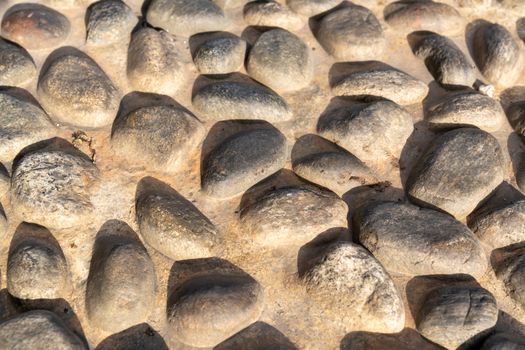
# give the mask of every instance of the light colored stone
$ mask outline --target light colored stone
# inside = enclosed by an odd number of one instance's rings
[[[193,60],[196,66],[201,74],[225,74],[241,70],[244,65],[247,43],[242,39],[233,35],[218,35],[206,41],[198,47],[194,55]]]
[[[132,10],[121,0],[101,0],[91,5],[87,11],[87,35],[86,42],[91,45],[105,45],[122,42],[128,42],[132,30],[138,22],[138,18],[134,14]]]
[[[30,54],[23,48],[9,41],[0,38],[0,85],[18,86],[26,84],[36,76],[36,66]]]
[[[252,26],[275,27],[284,28],[291,31],[296,31],[301,29],[306,24],[300,16],[291,11],[286,5],[274,1],[262,0],[264,1],[255,0],[257,1],[252,1],[246,4],[243,12],[244,20],[247,24]]]

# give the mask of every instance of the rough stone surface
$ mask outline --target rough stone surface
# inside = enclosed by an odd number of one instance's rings
[[[341,0],[286,0],[287,5],[295,12],[304,16],[310,17],[323,12],[327,11],[341,3]]]
[[[498,279],[502,281],[505,289],[509,296],[523,309],[525,309],[525,242],[520,242],[522,243],[512,245],[508,247],[498,249],[493,251],[491,255],[491,263]]]
[[[141,324],[131,327],[121,332],[112,335],[105,339],[97,346],[95,350],[131,350],[135,349],[146,350],[170,350],[162,337],[149,325],[145,323],[141,323]]]
[[[450,349],[455,349],[468,340],[479,333],[492,327],[495,325],[498,317],[498,309],[496,300],[490,292],[480,287],[465,287],[452,286],[438,288],[430,292],[427,296],[417,318],[416,323],[418,331],[425,337],[433,342]]]
[[[415,331],[406,327],[402,332],[391,334],[365,332],[359,331],[350,333],[341,341],[341,350],[415,350],[442,350],[442,348],[427,341]]]
[[[190,202],[166,184],[153,178],[149,177],[141,180],[137,186],[136,215],[141,235],[146,243],[166,256],[175,260],[211,256],[210,250],[217,242],[217,230],[211,221],[207,218]]]
[[[215,347],[214,350],[265,350],[269,349],[284,350],[298,350],[298,348],[283,334],[275,328],[263,322],[257,322],[244,329]]]
[[[132,10],[121,0],[102,0],[95,3],[88,8],[87,25],[87,34],[86,43],[93,45],[106,45],[116,43],[123,41],[127,41],[132,30],[138,22],[138,18],[134,14]]]
[[[525,350],[525,342],[517,336],[511,334],[501,333],[496,333],[485,340],[482,345],[481,350]]]
[[[239,268],[225,260],[214,258],[201,259],[178,261],[172,269],[173,286],[169,292],[167,313],[169,326],[175,337],[185,344],[198,347],[210,347],[220,343],[257,320],[262,312],[263,304],[263,289],[257,281]]]
[[[411,275],[442,274],[463,273],[477,277],[481,277],[487,269],[487,258],[476,236],[463,224],[446,214],[433,210],[420,208],[410,204],[389,202],[383,202],[366,207],[353,217],[359,241],[364,246],[377,258],[388,271]]]
[[[193,58],[194,63],[201,74],[224,74],[238,71],[243,67],[246,53],[246,42],[237,36],[232,35],[230,36],[221,35],[205,42],[197,48]]]
[[[503,181],[502,151],[497,140],[491,135],[478,129],[470,128],[463,128],[450,131],[436,138],[425,152],[411,172],[407,184],[407,192],[410,198],[417,203],[438,208],[447,212],[459,219],[466,217],[478,204],[484,198]]]
[[[525,135],[525,101],[519,101],[511,104],[506,111],[507,117],[511,125],[517,133],[522,134],[520,135]]]
[[[253,26],[276,27],[284,28],[293,31],[301,29],[304,25],[303,19],[292,11],[286,6],[277,2],[269,0],[258,0],[249,2],[245,5],[243,13],[244,19],[247,24]]]
[[[17,86],[26,84],[36,76],[36,66],[30,54],[23,48],[9,41],[0,38],[0,62],[3,62],[0,66],[0,85],[4,85]]]

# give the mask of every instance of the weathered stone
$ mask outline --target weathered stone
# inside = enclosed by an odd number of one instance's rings
[[[1,38],[0,39],[0,85],[18,86],[26,84],[36,76],[36,66],[30,54],[23,48],[15,44]]]
[[[263,322],[256,322],[213,348],[216,350],[265,350],[269,349],[284,350],[298,350],[298,348],[283,334],[275,328]]]
[[[183,65],[179,61],[179,54],[176,49],[174,37],[164,31],[145,27],[132,34],[132,36],[128,51],[127,74],[129,81],[133,88],[138,91],[151,92],[162,94],[173,95],[183,87],[186,82],[186,74],[183,69]]]
[[[525,135],[525,100],[521,101],[518,101],[510,104],[510,105],[506,111],[507,117],[509,122],[516,132],[522,135]]]
[[[495,334],[487,338],[483,343],[481,350],[525,350],[525,341],[517,336],[512,334],[500,333],[495,333]]]
[[[294,34],[283,29],[274,29],[263,33],[256,41],[249,54],[247,64],[247,70],[251,77],[275,90],[288,91],[298,90],[307,86],[313,78],[313,60],[310,49],[301,39]]]
[[[341,350],[415,350],[442,350],[442,348],[427,341],[422,337],[416,331],[406,327],[402,332],[391,334],[365,332],[359,331],[350,333],[341,341]]]
[[[505,290],[512,299],[523,309],[525,309],[525,242],[521,242],[510,246],[494,250],[491,255],[491,259],[492,265],[498,279],[503,283]]]
[[[405,320],[405,311],[401,297],[388,273],[375,258],[363,248],[350,242],[342,242],[331,243],[308,262],[309,266],[300,277],[303,281],[307,290],[317,302],[321,303],[324,308],[331,311],[340,310],[352,310],[351,314],[341,319],[342,326],[348,331],[358,329],[369,331],[397,332],[403,329]]]
[[[222,9],[212,1],[206,0],[153,0],[148,8],[146,16],[148,22],[155,27],[159,27],[164,29],[172,34],[188,37],[199,32],[208,32],[221,30],[227,25],[227,21]]]
[[[103,70],[88,56],[79,50],[69,47],[55,50],[47,59],[41,71],[38,83],[38,97],[44,108],[55,121],[79,127],[94,128],[110,125],[118,111],[121,94]]]
[[[446,214],[432,210],[420,208],[410,204],[389,202],[380,202],[364,208],[353,216],[354,226],[358,235],[359,242],[369,250],[382,264],[388,271],[411,275],[450,274],[456,273],[469,274],[475,277],[480,277],[486,272],[488,260],[478,239],[465,225]]]
[[[25,223],[21,223],[18,227],[12,240],[7,263],[7,284],[9,293],[15,297],[21,299],[54,299],[66,296],[69,286],[69,273],[67,264],[63,253],[58,242],[46,228],[33,224]]]
[[[275,1],[269,0],[255,0],[257,1],[252,1],[245,5],[243,13],[245,22],[249,25],[253,26],[274,27],[284,28],[292,31],[296,31],[302,28],[305,24],[300,16],[291,11],[288,7]]]
[[[168,305],[167,313],[170,331],[177,339],[186,344],[197,347],[210,347],[220,343],[257,320],[262,312],[263,304],[263,289],[256,280],[239,268],[225,260],[217,258],[209,258],[181,261],[176,262],[172,269],[173,286],[169,288]]]
[[[19,44],[27,49],[43,49],[57,46],[63,43],[69,35],[70,31],[70,23],[68,19],[60,13],[43,5],[31,3],[22,3],[9,8],[4,15],[1,23],[2,35],[6,38]]]
[[[406,73],[384,63],[376,61],[354,62],[342,63],[338,65],[344,65],[344,75],[331,84],[331,88],[334,95],[341,96],[353,96],[370,95],[382,97],[390,100],[401,105],[407,105],[419,103],[425,98],[429,90],[426,84]]]
[[[238,71],[243,67],[246,53],[246,42],[240,38],[234,35],[218,35],[206,41],[198,47],[194,55],[193,60],[196,66],[201,74],[224,74]]]
[[[169,349],[163,338],[150,326],[146,322],[138,325],[134,326],[116,334],[114,334],[105,339],[97,346],[95,350],[131,350],[135,349],[146,350],[169,350]]]
[[[285,136],[276,129],[271,128],[241,131],[229,137],[213,149],[203,161],[201,169],[201,183],[203,191],[212,197],[227,198],[237,195],[245,191],[258,182],[271,175],[284,167],[287,157],[287,145]]]
[[[89,157],[75,148],[69,143],[63,139],[55,138],[25,148],[17,157],[13,165],[11,189],[10,193],[13,206],[20,216],[30,222],[37,223],[46,227],[59,229],[73,227],[84,224],[91,221],[93,209],[91,198],[93,187],[98,181],[99,172]]]
[[[385,44],[385,37],[380,23],[371,11],[364,7],[347,3],[346,6],[337,9],[327,14],[319,20],[317,28],[314,33],[319,42],[329,54],[333,56],[338,60],[364,60],[376,57],[383,52]]]
[[[411,172],[406,187],[410,199],[421,205],[436,207],[445,211],[460,219],[465,217],[498,185],[503,181],[504,172],[503,167],[503,156],[498,141],[491,135],[478,129],[470,128],[463,128],[450,131],[436,138],[420,159]]]
[[[476,79],[475,68],[465,55],[451,39],[432,32],[414,32],[408,36],[408,40],[412,48],[413,53],[422,60],[424,61],[427,68],[437,82],[445,87],[452,88],[460,86],[472,86]]]
[[[127,41],[132,30],[138,22],[138,18],[134,14],[132,10],[121,0],[102,0],[95,3],[88,8],[87,13],[86,25],[87,29],[87,34],[86,43],[93,45],[106,45],[120,42]]]
[[[396,33],[405,34],[420,30],[426,30],[431,31],[445,35],[453,35],[460,34],[464,31],[465,21],[458,11],[451,6],[440,2],[436,2],[429,0],[400,0],[392,3],[385,7],[385,21],[396,30]]]
[[[487,80],[494,84],[505,87],[512,86],[519,78],[525,66],[525,57],[519,43],[506,28],[496,23],[481,23],[475,30],[472,40],[472,44],[473,58],[481,72]]]
[[[310,17],[323,12],[327,11],[341,3],[341,0],[286,0],[287,5],[295,12],[304,16]]]
[[[479,333],[491,328],[496,324],[498,316],[498,309],[496,300],[490,292],[480,287],[452,286],[445,286],[431,291],[427,296],[422,307],[417,316],[416,325],[419,332],[425,337],[435,343],[450,349],[455,349],[468,340]]]
[[[210,256],[212,247],[217,243],[217,230],[211,221],[207,218],[190,202],[166,184],[151,177],[141,179],[137,187],[136,214],[141,235],[146,243],[166,256],[175,260]]]

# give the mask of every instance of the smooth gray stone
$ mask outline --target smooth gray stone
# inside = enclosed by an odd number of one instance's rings
[[[17,45],[16,44],[0,38],[0,62],[2,62],[0,69],[0,85],[17,86],[26,84],[36,76],[37,70],[34,62],[30,54],[23,48]]]
[[[87,13],[86,28],[87,34],[86,43],[92,45],[106,45],[121,42],[125,42],[128,40],[132,30],[138,22],[138,18],[134,14],[130,7],[125,4],[122,0],[101,0],[89,6]]]

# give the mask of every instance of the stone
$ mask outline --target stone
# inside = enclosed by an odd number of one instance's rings
[[[342,327],[347,331],[358,329],[369,331],[399,332],[403,329],[405,320],[405,312],[402,299],[391,278],[387,272],[378,261],[363,248],[350,242],[340,241],[328,245],[308,262],[308,267],[300,276],[308,293],[329,312],[344,310],[352,310],[351,314],[344,312],[340,322]]]
[[[215,225],[189,201],[168,185],[151,177],[141,179],[137,187],[136,204],[136,217],[141,236],[147,244],[169,258],[176,260],[211,256],[211,249],[217,244],[218,234]]]
[[[455,88],[465,86],[472,86],[476,80],[475,68],[465,55],[451,39],[436,33],[424,31],[412,33],[407,37],[413,52],[417,57],[424,61],[428,70],[437,82],[446,88]]]
[[[219,31],[225,28],[227,24],[227,20],[222,9],[212,1],[206,0],[152,0],[147,10],[146,17],[148,23],[155,27],[159,27],[174,35],[189,37],[200,32],[206,32]]]
[[[52,137],[55,133],[55,129],[46,113],[41,109],[35,99],[25,90],[6,87],[8,88],[0,88],[0,114],[2,121],[0,128],[0,160],[7,162],[11,162],[21,149],[36,142]]]
[[[232,9],[240,7],[246,3],[248,1],[246,0],[212,0],[213,2],[219,6],[224,9]]]
[[[70,32],[70,22],[64,15],[54,10],[43,5],[31,3],[22,3],[13,6],[8,9],[2,18],[1,27],[2,36],[7,39],[17,43],[25,48],[33,50],[50,48],[58,46],[64,42],[68,37]]]
[[[317,126],[317,131],[320,135],[344,148],[367,164],[380,167],[386,163],[398,161],[408,138],[413,131],[413,123],[411,114],[402,107],[391,101],[381,99],[368,102],[356,100],[347,105],[328,112],[319,119]]]
[[[291,11],[286,5],[270,0],[257,0],[247,3],[244,7],[243,16],[246,23],[251,26],[276,27],[284,28],[291,31],[299,31],[305,24],[300,16]]]
[[[4,349],[21,349],[44,350],[50,349],[65,350],[89,350],[87,346],[76,334],[72,332],[60,318],[52,312],[41,310],[36,310],[20,314],[0,324],[0,343]]]
[[[464,218],[488,195],[503,181],[504,175],[502,151],[497,140],[491,135],[481,130],[473,128],[461,128],[447,132],[436,138],[425,152],[411,171],[406,185],[407,193],[411,201],[421,205],[437,208],[449,213],[458,219]]]
[[[521,135],[525,135],[525,100],[511,103],[506,112],[507,117],[511,125],[516,132]]]
[[[124,222],[113,220],[103,225],[98,234],[95,242],[86,289],[86,309],[89,320],[96,327],[111,332],[119,332],[139,323],[144,322],[155,305],[156,283],[155,267],[148,253],[133,230]]]
[[[37,89],[39,101],[47,112],[50,113],[51,118],[57,122],[78,127],[91,128],[96,128],[110,125],[118,111],[121,93],[102,69],[88,56],[79,50],[69,47],[56,50],[47,58],[41,71]]]
[[[494,250],[491,255],[491,262],[497,278],[502,282],[504,290],[508,296],[515,301],[517,306],[521,307],[521,309],[525,309],[525,242],[520,242],[520,243]]]
[[[240,331],[258,319],[263,309],[263,288],[255,279],[239,268],[225,260],[217,258],[176,261],[172,269],[173,286],[169,288],[168,304],[167,311],[168,315],[169,331],[180,341],[185,344],[196,347],[212,347]]]
[[[93,208],[91,197],[99,178],[99,171],[88,156],[78,150],[64,139],[54,138],[28,147],[19,154],[13,164],[12,176],[10,193],[13,206],[20,216],[27,221],[39,224],[51,229],[62,229],[84,225],[92,220]]]
[[[0,66],[0,85],[16,86],[25,85],[35,77],[37,72],[35,64],[30,54],[23,48],[17,45],[16,44],[0,38],[0,62],[3,62]]]
[[[333,94],[337,96],[356,96],[369,95],[382,97],[401,105],[408,105],[421,103],[428,93],[429,89],[427,85],[421,81],[404,72],[386,64],[378,61],[357,61],[355,62],[342,63],[339,65],[344,65],[345,74],[336,81],[331,83],[331,89]]]
[[[260,181],[284,167],[287,157],[287,146],[286,137],[275,128],[261,128],[242,131],[234,134],[215,147],[203,160],[201,168],[201,186],[203,191],[210,196],[223,199],[235,196],[242,193]]]
[[[8,223],[7,218],[5,212],[1,203],[0,204],[0,238],[5,236],[6,233],[8,228]]]
[[[468,227],[447,214],[433,210],[421,208],[407,203],[387,202],[379,202],[363,208],[353,216],[354,227],[360,243],[374,255],[388,271],[409,275],[458,274],[467,274],[477,277],[481,277],[487,269],[488,260],[477,237],[470,231]]]
[[[169,95],[173,95],[186,85],[186,74],[183,69],[184,67],[180,60],[180,56],[175,44],[175,38],[166,32],[147,27],[144,27],[132,34],[131,40],[128,51],[127,72],[128,79],[134,90],[146,92],[150,92]]]
[[[247,44],[244,40],[234,35],[222,35],[211,38],[198,47],[193,57],[193,60],[197,68],[201,74],[225,74],[241,70],[244,65]]]
[[[18,299],[54,299],[65,297],[69,289],[69,271],[65,257],[59,244],[49,231],[44,227],[24,222],[19,225],[12,240],[9,252],[7,266],[7,287],[10,294]]]
[[[286,4],[295,12],[302,15],[307,17],[311,17],[318,14],[329,10],[335,7],[342,2],[339,0],[286,0]]]
[[[394,2],[386,6],[384,11],[387,24],[395,29],[398,34],[405,35],[415,31],[426,30],[438,33],[444,35],[452,35],[463,34],[465,26],[465,20],[458,11],[448,4],[427,0],[403,0]]]
[[[313,58],[309,47],[298,37],[294,34],[283,29],[273,29],[263,33],[257,40],[250,51],[247,62],[247,70],[251,77],[274,90],[281,91],[294,91],[304,88],[309,85],[313,77]]]
[[[195,116],[172,100],[163,96],[148,94],[133,94],[128,98],[137,100],[140,104],[129,112],[117,117],[113,125],[111,139],[112,147],[118,154],[138,162],[146,166],[150,169],[155,169],[159,171],[174,171],[188,155],[195,151],[202,141],[205,134],[204,126]]]
[[[341,343],[341,350],[383,350],[387,349],[392,350],[442,350],[442,348],[427,341],[422,337],[416,331],[406,327],[402,332],[391,334],[366,332],[358,331],[350,333],[346,336]]]
[[[86,42],[90,45],[107,45],[122,42],[127,42],[132,30],[138,22],[138,18],[134,14],[130,7],[125,4],[122,0],[101,0],[91,5],[87,11],[87,21],[86,19],[87,35]]]
[[[0,165],[0,197],[1,197],[9,191],[11,184],[11,179],[9,173],[5,167],[1,162]]]
[[[474,126],[488,132],[494,132],[499,130],[504,124],[506,120],[505,113],[499,102],[490,97],[471,91],[465,92],[456,92],[448,93],[436,103],[427,108],[425,117],[430,128],[435,130],[469,126]]]
[[[496,324],[498,316],[498,309],[496,300],[490,292],[483,288],[475,286],[445,286],[431,291],[426,297],[422,307],[417,316],[416,325],[419,332],[426,338],[437,344],[449,349],[455,349],[465,342],[483,331],[491,328]]]
[[[131,327],[121,332],[112,335],[106,338],[97,346],[95,350],[131,350],[135,349],[146,350],[170,350],[162,337],[151,326],[146,323],[141,323],[141,324]]]
[[[496,333],[486,339],[483,343],[481,350],[525,350],[525,342],[517,336],[512,334],[500,333]]]
[[[263,322],[256,322],[213,348],[216,350],[265,350],[269,349],[284,350],[298,350],[298,348],[283,334],[275,328]]]
[[[315,36],[324,49],[337,60],[342,61],[364,60],[376,57],[384,52],[385,40],[383,30],[380,23],[371,11],[364,7],[347,3],[344,7],[336,9],[318,20],[318,27],[314,32]]]
[[[312,186],[305,185],[301,186],[289,186],[270,190],[258,196],[254,202],[241,207],[240,218],[243,231],[249,238],[258,244],[270,247],[277,247],[300,246],[308,242],[324,231],[336,227],[347,227],[347,216],[348,208],[345,202],[331,192]]]
[[[472,56],[480,71],[488,81],[499,86],[506,87],[513,86],[518,79],[525,66],[525,58],[522,48],[518,42],[506,28],[499,24],[495,23],[481,23],[474,31],[472,39]]]
[[[253,83],[228,81],[218,81],[207,85],[199,89],[194,95],[192,99],[193,106],[197,112],[209,120],[246,119],[265,120],[271,122],[279,122],[288,120],[292,118],[292,113],[286,101],[280,96],[271,90],[261,85],[257,85]]]

